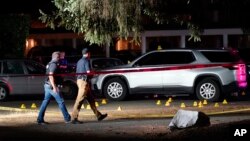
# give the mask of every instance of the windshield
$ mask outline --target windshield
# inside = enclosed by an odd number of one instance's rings
[[[92,61],[92,67],[95,69],[102,69],[115,66],[122,65],[123,65],[123,62],[121,60],[115,59],[110,59],[106,58],[108,59],[97,59]]]

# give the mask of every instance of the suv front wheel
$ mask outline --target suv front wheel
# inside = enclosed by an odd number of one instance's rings
[[[196,95],[198,98],[198,99],[202,100],[206,100],[212,102],[214,101],[218,101],[220,96],[220,90],[218,85],[214,80],[210,78],[206,78],[206,79],[201,80],[198,84],[196,88]]]
[[[104,87],[104,91],[103,91],[106,98],[111,99],[109,100],[119,101],[124,100],[126,98],[127,92],[127,88],[125,84],[121,79],[117,78],[113,78],[109,80],[105,83]]]

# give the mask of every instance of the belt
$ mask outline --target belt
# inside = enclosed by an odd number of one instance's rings
[[[88,79],[83,77],[82,78],[78,78],[77,80],[81,80],[86,81]]]
[[[50,85],[52,85],[48,82],[45,82],[45,84]]]

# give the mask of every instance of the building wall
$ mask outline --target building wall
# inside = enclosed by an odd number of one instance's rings
[[[108,54],[104,52],[108,52],[112,54],[118,51],[131,51],[138,52],[142,54],[151,50],[159,49],[176,48],[194,47],[215,48],[225,48],[230,47],[237,48],[246,47],[250,47],[250,36],[243,34],[243,31],[239,28],[230,28],[226,29],[205,29],[201,36],[201,42],[194,42],[189,40],[190,35],[188,30],[164,30],[150,31],[146,31],[142,33],[142,41],[140,45],[138,45],[132,42],[132,38],[128,38],[128,40],[114,40],[115,43],[109,48],[105,50],[105,46],[94,46],[92,51],[99,55],[103,55]],[[26,53],[33,47],[38,45],[43,46],[69,46],[73,48],[83,47],[88,45],[83,39],[83,37],[73,33],[59,33],[57,34],[32,34],[28,37],[26,47]]]

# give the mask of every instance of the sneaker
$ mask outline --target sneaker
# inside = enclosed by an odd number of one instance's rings
[[[100,121],[106,118],[108,115],[106,112],[105,114],[101,114],[98,118],[98,121]]]
[[[76,119],[75,119],[70,122],[73,124],[82,124],[83,122]]]
[[[46,125],[50,123],[43,121],[42,121],[37,121],[37,124],[40,125]]]

